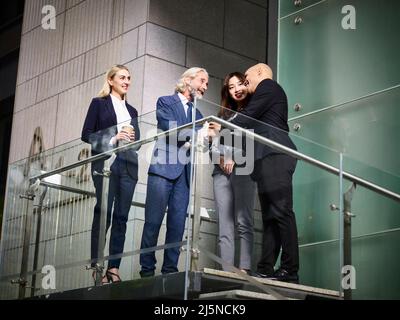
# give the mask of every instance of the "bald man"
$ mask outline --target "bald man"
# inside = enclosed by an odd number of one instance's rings
[[[282,281],[298,283],[298,276],[299,262],[297,230],[292,198],[292,177],[295,170],[297,160],[289,156],[260,143],[255,143],[254,170],[251,176],[257,183],[263,222],[263,239],[262,254],[257,267],[257,276],[276,279]],[[260,63],[248,69],[245,73],[248,91],[252,96],[248,104],[231,122],[244,128],[253,129],[256,133],[290,148],[296,150],[295,146],[288,135],[289,128],[287,123],[288,113],[288,106],[286,94],[280,85],[272,79],[274,74],[268,65]],[[280,267],[275,272],[274,268],[281,249],[282,251]]]

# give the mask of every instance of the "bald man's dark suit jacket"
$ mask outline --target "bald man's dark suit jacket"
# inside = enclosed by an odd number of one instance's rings
[[[296,278],[299,266],[297,230],[293,209],[292,178],[297,163],[296,159],[261,143],[255,142],[254,159],[255,163],[252,177],[257,183],[259,196],[262,212],[264,230],[262,255],[258,265],[258,271],[264,274],[270,275],[274,273],[274,267],[282,247],[281,263],[280,267]],[[281,86],[273,80],[265,79],[259,83],[247,106],[231,122],[239,126],[250,129],[254,129],[254,132],[278,143],[295,150],[296,147],[288,135],[288,108],[287,97]]]

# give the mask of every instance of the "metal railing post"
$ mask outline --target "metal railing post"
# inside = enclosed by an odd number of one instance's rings
[[[193,179],[195,179],[196,173],[195,174],[196,169],[195,165],[196,157],[195,158],[196,146],[196,125],[197,103],[197,99],[195,95],[193,97],[193,103],[191,127],[191,132],[190,155],[190,165],[189,188],[189,201],[187,211],[187,237],[186,246],[181,249],[186,250],[185,269],[184,297],[184,300],[188,300],[190,283],[189,275],[189,271],[191,262],[191,252],[192,252],[190,239],[189,228],[191,224],[191,212],[192,198],[192,194],[194,187]]]
[[[349,189],[344,193],[343,197],[344,201],[343,214],[343,235],[344,239],[343,244],[343,260],[344,266],[352,266],[352,238],[351,240],[352,233],[351,229],[352,227],[352,223],[351,218],[356,216],[351,213],[351,203],[354,193],[356,186],[354,182]],[[353,289],[349,288],[344,290],[344,300],[352,300],[352,290]]]
[[[101,207],[101,211],[98,242],[97,259],[96,265],[94,268],[95,273],[96,271],[95,284],[97,286],[101,285],[103,273],[104,265],[104,250],[106,234],[107,215],[108,205],[108,184],[111,173],[110,169],[105,166],[102,173],[94,172],[94,175],[102,176],[102,192]]]
[[[195,150],[196,154],[196,163],[194,191],[193,215],[192,234],[192,245],[191,260],[191,264],[190,271],[198,271],[199,269],[198,263],[199,255],[199,245],[198,247],[201,221],[201,216],[200,212],[201,208],[201,192],[203,180],[203,174],[201,158],[202,154],[196,146]]]
[[[40,196],[36,214],[37,214],[37,221],[36,236],[34,252],[33,268],[34,274],[33,272],[32,278],[31,297],[33,297],[34,296],[36,288],[36,270],[38,265],[38,261],[40,244],[41,226],[42,222],[42,216],[43,202],[47,192],[48,188],[46,185],[41,195]]]
[[[21,267],[20,276],[18,280],[13,280],[12,283],[19,283],[18,299],[24,299],[26,295],[26,289],[28,286],[27,275],[28,271],[29,251],[31,232],[32,223],[33,207],[33,202],[35,198],[35,192],[39,186],[41,180],[37,180],[29,186],[25,194],[18,196],[22,199],[25,199],[25,211],[24,232],[23,245]]]

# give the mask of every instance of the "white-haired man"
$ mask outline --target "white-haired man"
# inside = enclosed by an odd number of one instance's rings
[[[178,134],[178,143],[172,143],[172,137],[158,140],[154,150],[152,162],[149,168],[148,175],[147,193],[145,207],[145,221],[141,243],[141,249],[156,247],[161,224],[168,206],[165,244],[180,242],[183,236],[187,209],[189,201],[190,167],[190,163],[179,157],[180,150],[185,147],[186,138],[182,138],[183,132]],[[189,69],[182,74],[175,88],[175,94],[158,98],[156,112],[158,129],[165,131],[184,125],[192,121],[192,110],[194,97],[201,98],[208,88],[208,74],[205,69],[195,67]],[[164,259],[161,271],[164,274],[178,271],[179,247],[175,247],[164,250]],[[141,269],[140,273],[141,277],[153,276],[156,264],[155,251],[147,253],[141,253],[140,258]],[[202,114],[197,109],[195,120],[203,118]]]

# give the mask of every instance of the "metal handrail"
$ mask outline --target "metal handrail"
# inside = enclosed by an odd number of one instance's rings
[[[245,132],[247,136],[255,138],[254,140],[262,143],[274,149],[320,168],[335,175],[339,176],[340,172],[338,168],[327,164],[314,158],[280,144],[222,119],[212,115],[196,121],[195,124],[201,124],[207,121],[212,121],[217,122],[230,129],[237,130],[241,132]],[[114,152],[119,152],[137,146],[151,142],[175,132],[191,127],[193,123],[188,123],[188,124],[165,131],[151,137],[142,140],[136,141],[120,147],[115,148],[105,152],[53,170],[31,177],[29,182],[34,183],[37,179],[41,180],[45,178],[83,165],[94,161],[106,158]],[[348,180],[375,192],[394,200],[400,202],[400,194],[396,193],[369,181],[358,177],[343,170],[343,177]],[[272,127],[274,130],[280,130],[276,128]]]
[[[339,176],[340,170],[333,166],[327,164],[314,158],[308,156],[302,153],[287,147],[255,133],[244,129],[220,118],[214,116],[210,116],[207,118],[211,118],[216,122],[218,122],[226,127],[244,132],[250,137],[253,137],[255,141],[261,142],[269,146],[274,149],[303,161],[307,162],[324,170]],[[353,182],[370,190],[385,196],[394,200],[400,202],[400,194],[391,191],[378,185],[344,171],[343,172],[343,177],[352,182]],[[273,128],[277,130],[279,129]]]
[[[171,130],[161,132],[151,137],[132,142],[122,146],[114,148],[104,152],[76,162],[41,174],[33,176],[29,180],[31,184],[36,182],[37,179],[41,180],[47,177],[66,171],[70,170],[75,168],[95,161],[104,159],[110,156],[115,152],[119,152],[148,143],[155,141],[172,133],[191,127],[193,123],[189,123],[182,126],[170,129]],[[196,121],[195,124],[201,124],[207,120],[207,118],[203,118]]]

